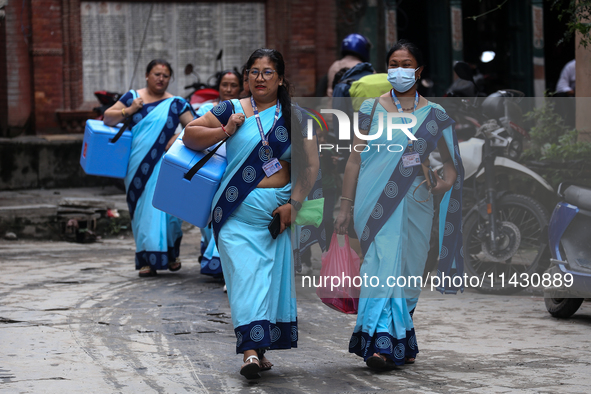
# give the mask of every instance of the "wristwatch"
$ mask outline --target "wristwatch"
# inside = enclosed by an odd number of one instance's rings
[[[302,203],[299,202],[290,198],[287,203],[292,205],[296,212],[298,212],[302,207]]]

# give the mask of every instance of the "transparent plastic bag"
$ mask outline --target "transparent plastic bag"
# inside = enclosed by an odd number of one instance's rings
[[[341,247],[338,241],[337,234],[333,233],[329,250],[322,255],[322,266],[320,272],[320,285],[315,291],[324,304],[340,312],[348,314],[356,314],[358,309],[358,305],[361,281],[359,276],[360,268],[360,260],[358,254],[350,247],[348,235],[345,235],[345,244]]]

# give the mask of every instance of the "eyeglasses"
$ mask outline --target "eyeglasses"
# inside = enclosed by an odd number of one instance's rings
[[[275,72],[277,71],[270,69],[266,69],[262,71],[262,72],[257,69],[248,69],[247,71],[246,69],[248,76],[254,79],[257,79],[259,75],[262,75],[263,80],[269,80],[273,78]]]

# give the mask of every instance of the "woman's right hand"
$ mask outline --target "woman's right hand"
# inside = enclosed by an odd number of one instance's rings
[[[245,115],[241,113],[236,113],[231,115],[228,121],[227,125],[225,125],[225,129],[228,134],[233,135],[242,124],[244,123],[245,119]]]
[[[139,98],[134,99],[132,103],[128,109],[126,111],[128,115],[134,114],[140,110],[143,106],[143,100],[141,97],[137,97]]]
[[[335,221],[334,225],[334,229],[337,234],[347,234],[347,232],[351,218],[351,214],[350,209],[348,210],[341,209]]]

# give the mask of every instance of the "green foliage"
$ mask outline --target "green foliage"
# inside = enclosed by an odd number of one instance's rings
[[[525,114],[525,120],[535,123],[530,130],[531,142],[531,147],[524,152],[524,159],[535,160],[546,160],[564,163],[572,161],[582,160],[586,162],[591,162],[591,143],[587,142],[577,141],[578,131],[567,127],[562,117],[555,111],[553,103],[547,100],[541,108],[535,108],[531,111]]]
[[[562,39],[557,43],[559,45],[566,41],[570,41],[576,32],[581,33],[582,36],[579,44],[585,48],[591,43],[591,0],[554,0],[551,9],[554,11],[558,12],[558,19],[566,22],[567,30]]]
[[[120,232],[125,231],[126,231],[128,227],[127,226],[125,222],[119,218],[110,218],[109,233],[111,235],[119,235]]]
[[[591,186],[591,142],[577,141],[578,131],[565,126],[564,119],[554,110],[554,104],[548,99],[544,105],[525,114],[525,119],[532,122],[534,126],[530,128],[531,147],[526,150],[522,156],[522,160],[527,162],[526,165],[541,175],[555,188],[562,182],[571,182],[577,184]]]

